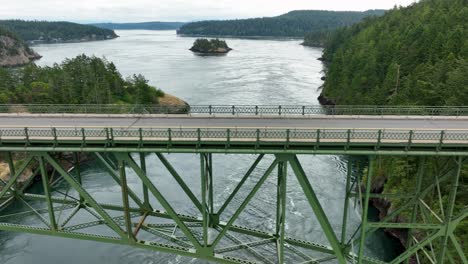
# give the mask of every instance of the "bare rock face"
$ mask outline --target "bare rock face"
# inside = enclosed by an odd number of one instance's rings
[[[15,39],[8,36],[0,35],[0,67],[11,67],[24,65],[29,63],[34,60],[42,58],[41,56],[28,47],[23,43]]]

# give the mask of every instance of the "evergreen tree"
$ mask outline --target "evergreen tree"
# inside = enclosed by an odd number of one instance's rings
[[[142,75],[136,75],[125,81],[112,62],[103,59],[81,55],[75,58],[66,60],[60,64],[56,64],[51,67],[41,67],[31,64],[20,69],[8,69],[0,68],[0,103],[21,104],[108,104],[119,103],[142,104],[157,104],[159,97],[164,96],[163,92],[149,85],[147,80]]]

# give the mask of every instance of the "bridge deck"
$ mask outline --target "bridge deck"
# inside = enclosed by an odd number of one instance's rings
[[[311,129],[324,129],[329,128],[352,129],[378,129],[435,130],[468,129],[468,120],[448,117],[443,119],[421,118],[416,118],[407,117],[398,119],[385,117],[374,117],[350,118],[337,117],[319,118],[251,118],[247,117],[231,118],[218,117],[214,118],[177,117],[78,117],[67,116],[63,118],[59,117],[43,117],[39,116],[29,117],[14,116],[8,117],[0,117],[0,128],[11,127],[106,127],[133,128],[149,127],[158,128],[256,128]]]
[[[199,118],[183,116],[163,117],[106,117],[87,117],[71,115],[66,117],[22,116],[13,117],[9,116],[0,117],[0,151],[26,150],[33,151],[88,151],[171,152],[191,153],[196,152],[269,153],[289,152],[308,154],[349,154],[355,150],[354,154],[419,155],[468,155],[468,121],[457,117],[431,118],[412,117],[401,118],[377,117],[347,118],[335,116],[315,118],[212,117]]]

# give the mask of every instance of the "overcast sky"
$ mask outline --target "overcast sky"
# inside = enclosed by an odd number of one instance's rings
[[[287,0],[13,0],[0,0],[0,19],[15,18],[49,20],[63,20],[79,22],[131,22],[154,21],[192,21],[210,19],[224,19],[275,16],[293,10],[304,9],[327,10],[345,10],[362,11],[370,9],[389,9],[396,5],[407,6],[416,0]]]

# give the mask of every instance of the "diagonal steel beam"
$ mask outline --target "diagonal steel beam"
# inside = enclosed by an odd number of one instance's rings
[[[78,181],[62,168],[58,162],[52,157],[47,153],[40,153],[48,162],[51,166],[55,168],[64,179],[81,195],[88,204],[90,204],[93,209],[105,220],[107,225],[124,239],[126,239],[126,233],[121,228],[110,216],[97,202],[78,182]]]
[[[373,174],[373,171],[375,163],[375,157],[370,157],[369,159],[369,163],[366,180],[366,187],[364,199],[364,207],[362,213],[361,228],[361,232],[358,257],[358,264],[362,264],[364,255],[364,250],[366,238],[366,233],[368,218],[369,201],[369,197],[371,186]]]
[[[397,209],[393,211],[382,219],[380,222],[387,222],[391,220],[402,212],[407,209],[411,206],[414,205],[414,201],[411,200],[402,206]],[[451,168],[446,171],[442,173],[441,174],[439,178],[439,183],[443,182],[449,179],[450,179],[451,173],[455,172],[456,170],[455,168]],[[431,184],[424,188],[424,190],[420,192],[420,197],[423,197],[427,195],[430,191],[436,187],[436,183],[431,183]],[[367,228],[366,235],[368,235],[378,230],[380,228],[375,227]],[[349,246],[354,245],[359,240],[353,239],[355,240],[352,239],[347,243],[347,247],[351,247]],[[462,162],[464,163],[468,161],[468,158],[464,158]],[[425,208],[426,207],[421,207],[421,209]],[[419,202],[421,201],[416,201]]]
[[[222,248],[216,250],[216,253],[221,254],[219,253],[224,253],[234,251],[251,247],[254,247],[271,243],[275,241],[275,239],[273,238],[267,238],[269,239],[264,239],[251,242],[236,244],[238,245],[230,246]]]
[[[156,155],[162,163],[170,173],[177,182],[181,188],[182,188],[185,193],[193,203],[199,210],[199,211],[203,213],[202,210],[202,206],[200,202],[190,189],[185,182],[173,167],[165,157],[160,153],[156,153]]]
[[[462,263],[468,263],[467,257],[466,257],[461,245],[460,244],[454,234],[450,234],[450,238],[452,243],[453,244],[456,251],[462,261]]]
[[[145,208],[148,208],[150,212],[151,211],[153,210],[149,198],[149,193],[148,189],[146,185],[142,184],[143,193],[143,197]],[[140,162],[140,166],[143,172],[147,174],[146,159],[145,153],[140,152],[139,154]]]
[[[51,190],[50,190],[48,173],[45,166],[44,160],[45,159],[41,156],[38,157],[41,174],[44,193],[46,197],[46,199],[48,210],[50,225],[51,229],[53,232],[57,231],[57,223],[53,206],[53,203],[51,199]]]
[[[264,262],[266,264],[273,264],[273,262],[268,259],[265,255],[261,254],[256,250],[253,248],[249,246],[244,248],[250,253],[250,254]],[[243,242],[235,236],[228,233],[225,234],[226,238],[227,238],[237,244],[243,244]],[[219,227],[218,226],[218,231],[220,231]]]
[[[346,260],[344,254],[343,254],[341,245],[337,238],[329,221],[305,173],[296,155],[293,155],[290,161],[290,164],[302,188],[304,193],[316,216],[336,256],[339,263],[342,264],[346,264]]]
[[[130,155],[126,154],[119,154],[122,159],[126,161],[129,166],[133,169],[143,182],[148,188],[149,190],[155,197],[171,217],[172,220],[174,220],[182,231],[192,243],[196,249],[201,249],[201,244],[195,237],[191,231],[180,218],[172,207],[169,203],[164,197],[161,193],[150,180],[147,176],[142,170],[136,163]]]
[[[24,204],[37,216],[39,220],[45,224],[48,228],[51,228],[49,222],[42,216],[40,211],[36,210],[33,206],[26,201],[25,201],[21,196],[17,198]],[[50,208],[46,209],[49,210],[49,209]]]
[[[447,202],[447,207],[445,215],[444,224],[446,225],[445,232],[442,239],[439,254],[437,257],[438,263],[443,263],[444,261],[450,233],[450,226],[454,224],[451,223],[453,219],[453,215],[458,187],[459,187],[459,183],[461,172],[463,168],[462,158],[458,156],[457,161],[457,172],[453,175],[453,179],[451,185],[449,196]]]
[[[0,193],[0,199],[4,197],[4,196],[16,182],[17,180],[24,171],[29,165],[31,162],[33,158],[32,154],[31,156],[30,154],[26,159],[25,161],[15,173],[9,180],[7,184],[3,187],[3,189]]]
[[[212,247],[215,248],[216,246],[236,220],[240,214],[245,208],[266,180],[271,173],[275,168],[278,163],[278,159],[275,159],[251,191],[243,201],[240,206],[236,211],[231,217],[228,222],[212,243]]]
[[[424,157],[420,157],[419,160],[418,165],[418,169],[416,181],[416,186],[415,197],[413,198],[414,204],[412,210],[411,216],[410,223],[415,223],[417,219],[417,218],[419,203],[416,203],[420,196],[420,194],[422,187],[423,179],[425,170],[425,166],[426,158]],[[410,248],[413,242],[412,238],[413,234],[413,227],[410,227],[408,231],[407,239],[406,248]],[[406,264],[410,264],[410,259],[406,259]]]
[[[15,176],[15,165],[12,154],[11,152],[7,152],[6,156],[10,172],[10,179],[14,174]],[[16,189],[16,187],[18,186],[15,186],[15,191]],[[14,184],[16,185],[18,184]]]
[[[244,176],[239,183],[235,188],[228,198],[226,200],[219,210],[217,214],[220,216],[224,211],[238,192],[242,187],[243,185],[250,176],[255,169],[263,158],[264,156],[264,154],[260,154],[257,158]]]
[[[398,264],[410,257],[422,248],[433,241],[435,239],[441,236],[441,230],[438,230],[433,233],[429,236],[417,244],[413,245],[412,247],[408,249],[402,254],[393,260],[390,264]]]
[[[127,237],[130,241],[135,241],[136,239],[133,233],[133,232],[131,219],[129,207],[130,209],[129,200],[129,190],[127,183],[127,179],[125,167],[125,162],[124,160],[119,158],[119,155],[117,155],[118,163],[118,167],[120,176],[121,186],[123,210],[125,222]]]
[[[109,164],[107,160],[99,153],[94,153],[94,154],[97,158],[101,165],[102,164],[104,168],[119,186],[122,186],[122,182],[119,176],[113,168],[111,164]],[[141,208],[145,208],[147,209],[144,204],[140,199],[137,194],[136,194],[130,189],[128,189],[128,193],[129,195],[136,204]]]

